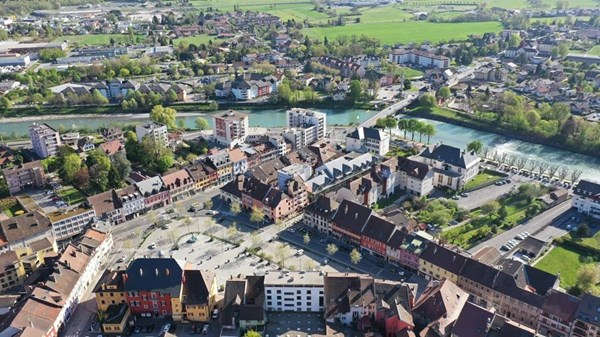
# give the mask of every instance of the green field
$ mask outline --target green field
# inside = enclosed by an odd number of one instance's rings
[[[377,38],[384,44],[390,45],[400,43],[422,42],[427,41],[434,43],[452,40],[464,40],[470,35],[482,35],[486,32],[498,32],[503,28],[499,22],[488,22],[466,23],[455,24],[453,23],[433,23],[421,21],[409,21],[392,23],[387,22],[373,23],[348,24],[344,26],[330,27],[321,27],[311,28],[303,30],[307,35],[316,38],[322,39],[326,36],[331,39],[341,35],[366,35],[370,37]]]
[[[208,42],[212,40],[214,43],[218,40],[216,36],[211,36],[203,34],[203,35],[192,36],[190,37],[185,37],[173,39],[173,44],[174,46],[178,46],[180,42],[185,42],[185,43],[198,45],[203,44],[208,44]]]
[[[581,259],[582,255],[575,250],[568,249],[561,246],[557,246],[550,251],[546,256],[535,265],[535,267],[544,271],[554,274],[560,273],[561,287],[568,289],[575,285],[576,281],[577,270],[579,269],[582,264]]]
[[[57,195],[70,205],[78,204],[84,201],[85,201],[86,197],[78,190],[72,186],[68,185],[62,188],[56,192]]]

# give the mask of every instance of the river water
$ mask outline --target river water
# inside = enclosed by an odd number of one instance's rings
[[[473,140],[479,140],[487,147],[501,153],[507,153],[512,155],[525,156],[531,160],[543,161],[553,164],[566,165],[575,169],[583,170],[582,178],[600,180],[600,158],[575,153],[546,146],[508,138],[491,133],[480,131],[443,122],[428,120],[428,122],[435,125],[437,133],[431,138],[431,142],[440,142],[459,147],[464,147]],[[148,120],[147,115],[90,117],[53,119],[46,121],[49,125],[58,128],[63,127],[68,129],[76,127],[82,127],[97,128],[112,124],[124,124],[139,123]],[[368,118],[373,112],[354,109],[316,109],[327,114],[327,124],[332,125],[346,125],[359,122]],[[261,110],[249,112],[250,117],[249,126],[274,127],[285,126],[285,110]],[[6,136],[12,134],[23,135],[28,133],[28,128],[32,122],[17,121],[5,122],[0,122],[0,136]],[[178,119],[183,119],[187,127],[194,128],[194,120],[202,113],[189,113]]]

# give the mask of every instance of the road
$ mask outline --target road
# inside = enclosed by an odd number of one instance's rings
[[[361,123],[360,126],[365,127],[371,127],[375,125],[376,121],[380,118],[384,118],[395,113],[399,110],[404,108],[411,104],[416,98],[417,100],[418,94],[416,93],[409,93],[406,98],[393,104],[377,113]]]
[[[471,248],[469,251],[472,254],[484,247],[488,246],[492,246],[499,249],[507,242],[513,239],[516,235],[526,231],[535,236],[547,226],[554,222],[555,219],[562,216],[567,216],[566,214],[571,208],[571,202],[569,200],[540,214],[523,224],[515,226],[515,227]]]

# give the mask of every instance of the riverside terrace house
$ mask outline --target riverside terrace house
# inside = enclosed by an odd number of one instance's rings
[[[34,287],[8,326],[4,326],[3,330],[0,334],[12,337],[21,331],[21,336],[27,336],[26,331],[31,330],[30,336],[37,336],[56,337],[58,333],[71,318],[80,301],[83,297],[91,281],[99,270],[100,266],[104,261],[113,244],[112,235],[91,228],[79,240],[68,245],[54,266],[54,269],[46,281],[38,284]]]
[[[429,195],[434,190],[434,169],[428,165],[418,161],[407,158],[398,158],[398,161],[399,185],[400,190],[420,197]]]
[[[41,124],[33,123],[29,128],[29,134],[32,144],[33,151],[39,158],[43,159],[56,154],[59,146],[61,145],[61,141],[60,137],[59,132],[54,129],[47,124]]]
[[[460,190],[466,183],[474,178],[479,172],[480,160],[474,151],[468,152],[455,147],[443,144],[437,144],[428,146],[417,156],[411,158],[417,160],[432,167],[434,171],[434,177],[433,182],[434,186],[438,186],[447,187],[453,190]]]
[[[303,183],[300,178],[295,178],[289,181],[282,191],[275,187],[260,181],[252,177],[238,176],[235,180],[222,187],[220,191],[220,198],[230,203],[239,202],[243,209],[250,210],[256,207],[262,210],[267,219],[274,220],[286,218],[301,211],[308,203],[308,195]]]
[[[248,135],[249,121],[248,115],[232,110],[228,110],[228,111],[211,116],[213,123],[213,137],[216,142],[231,147],[244,143]]]
[[[169,190],[170,196],[174,202],[175,201],[190,196],[194,191],[194,181],[186,169],[182,169],[166,174],[161,177],[165,187]]]
[[[260,74],[253,73],[251,74],[246,74],[242,76],[238,76],[231,84],[231,92],[236,100],[250,100],[261,97],[267,96],[276,92],[280,82],[277,77],[269,75],[270,76],[264,76]]]
[[[159,208],[168,205],[172,202],[169,189],[164,185],[163,180],[161,180],[160,176],[148,177],[136,175],[136,177],[142,179],[134,184],[137,190],[143,196],[145,209],[149,210]]]
[[[574,191],[574,196],[572,200],[572,207],[576,208],[578,212],[579,212],[587,216],[590,216],[596,219],[600,219],[600,184],[586,180],[580,180],[576,187]]]
[[[46,176],[42,165],[40,161],[34,161],[9,168],[6,168],[2,170],[5,180],[8,186],[9,191],[11,194],[20,192],[27,188],[32,187],[42,188],[46,182]]]
[[[233,164],[230,157],[228,152],[222,150],[215,154],[208,156],[206,163],[208,164],[217,171],[218,181],[218,185],[223,184],[232,181],[234,177],[233,172]]]
[[[389,151],[390,141],[390,135],[380,129],[364,127],[359,127],[346,136],[346,150],[349,152],[354,151],[363,153],[367,152],[381,156],[383,156]]]
[[[315,176],[306,183],[307,188],[310,193],[316,193],[342,182],[351,177],[362,173],[368,170],[376,162],[377,158],[368,153],[363,154],[353,153],[349,153],[342,157],[330,161],[320,166],[315,169]]]
[[[266,316],[264,311],[265,305],[265,276],[250,275],[246,276],[240,275],[232,276],[225,283],[223,306],[220,317],[223,328],[230,329],[238,329],[242,331],[251,330],[259,331],[263,329],[266,320]]]
[[[369,275],[349,273],[326,273],[324,277],[324,293],[325,309],[324,316],[326,321],[330,323],[338,322],[345,325],[356,323],[359,328],[365,328],[373,323],[385,331],[385,336],[397,336],[398,332],[405,330],[412,330],[414,326],[413,319],[410,313],[416,296],[416,285],[399,283],[394,281],[376,279]]]
[[[415,49],[396,49],[390,53],[388,58],[389,62],[397,64],[413,64],[424,67],[431,68],[448,68],[450,63],[450,59],[448,57],[440,55],[436,55],[427,50]]]
[[[122,202],[120,197],[119,197],[114,189],[112,189],[105,192],[100,193],[90,197],[87,200],[94,210],[95,216],[97,219],[105,221],[111,225],[117,225],[125,221]]]
[[[430,282],[426,288],[414,304],[412,311],[415,322],[424,327],[419,336],[448,336],[456,320],[459,316],[464,306],[468,299],[468,294],[448,279],[440,281],[434,280]]]

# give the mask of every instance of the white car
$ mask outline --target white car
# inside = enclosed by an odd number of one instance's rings
[[[303,249],[299,249],[296,253],[296,255],[303,255],[304,252]]]

